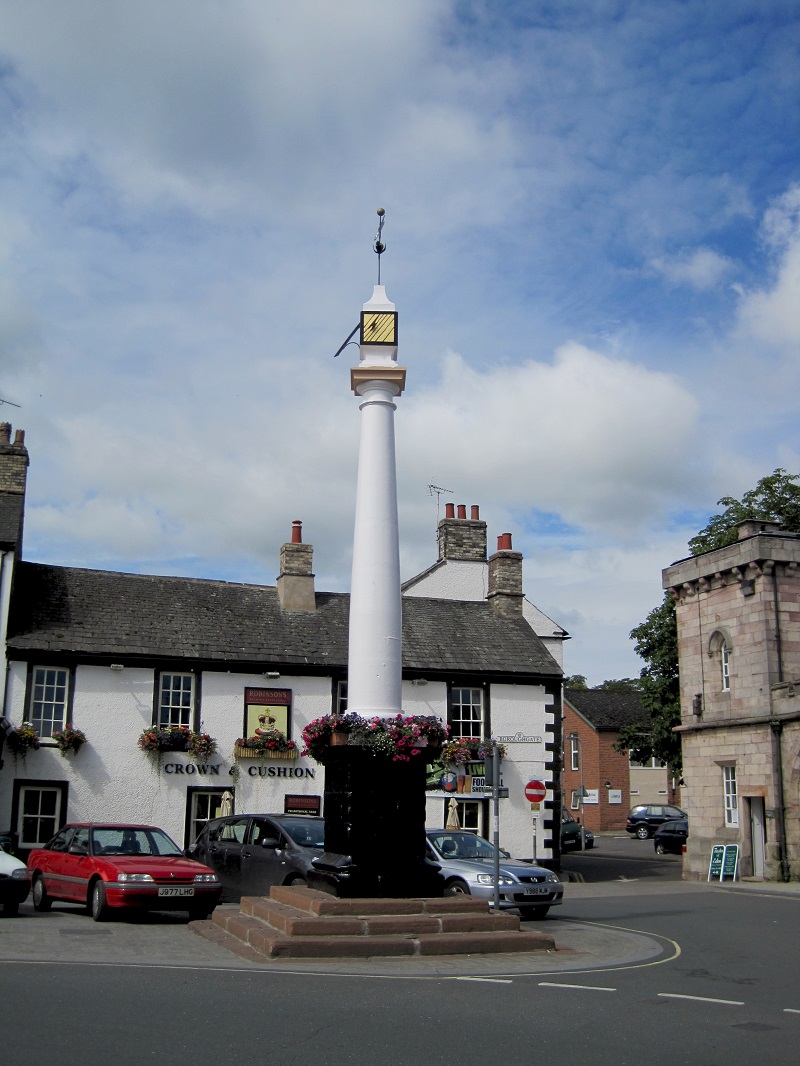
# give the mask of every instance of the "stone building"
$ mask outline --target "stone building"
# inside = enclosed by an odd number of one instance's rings
[[[800,535],[781,532],[777,523],[750,520],[740,523],[737,543],[677,562],[663,571],[663,583],[676,603],[679,647],[683,765],[682,807],[688,812],[690,832],[683,876],[692,879],[707,878],[711,849],[714,844],[738,844],[741,875],[783,881],[800,875]]]

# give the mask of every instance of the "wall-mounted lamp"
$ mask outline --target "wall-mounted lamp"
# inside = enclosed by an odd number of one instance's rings
[[[608,779],[605,783],[605,787],[608,791],[612,788],[612,784]]]
[[[113,671],[120,671],[124,670],[124,665],[117,663],[112,663],[109,668]]]
[[[268,671],[263,674],[263,678],[272,679],[277,679],[281,677],[280,672],[276,671]]]
[[[411,680],[412,685],[424,686],[428,684],[427,679],[423,678],[416,678]]]

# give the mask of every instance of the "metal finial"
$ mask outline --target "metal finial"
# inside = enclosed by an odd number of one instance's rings
[[[385,250],[386,246],[381,240],[383,227],[385,219],[385,210],[378,207],[377,212],[379,219],[379,225],[373,247],[378,256],[378,283],[380,286],[381,280],[381,261],[380,257]]]

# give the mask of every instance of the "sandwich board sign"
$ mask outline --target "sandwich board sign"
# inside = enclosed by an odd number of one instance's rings
[[[708,881],[716,880],[722,882],[727,878],[736,881],[738,872],[738,859],[739,847],[737,843],[727,845],[714,845],[711,854],[708,876]]]

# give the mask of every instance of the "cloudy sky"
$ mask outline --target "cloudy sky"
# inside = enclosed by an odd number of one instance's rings
[[[800,471],[798,432],[800,325],[800,4],[784,0],[324,0],[0,0],[0,393],[3,417],[25,430],[30,455],[25,557],[60,564],[272,584],[292,520],[302,518],[320,589],[348,589],[360,414],[348,383],[355,347],[333,360],[376,282],[376,208],[387,209],[382,278],[400,313],[401,360],[409,375],[396,417],[403,578],[435,562],[437,510],[446,501],[480,505],[491,539],[508,530],[524,555],[526,595],[571,633],[565,668],[594,682],[639,673],[629,633],[660,600],[660,569],[681,557],[724,493],[738,495],[778,466]]]

